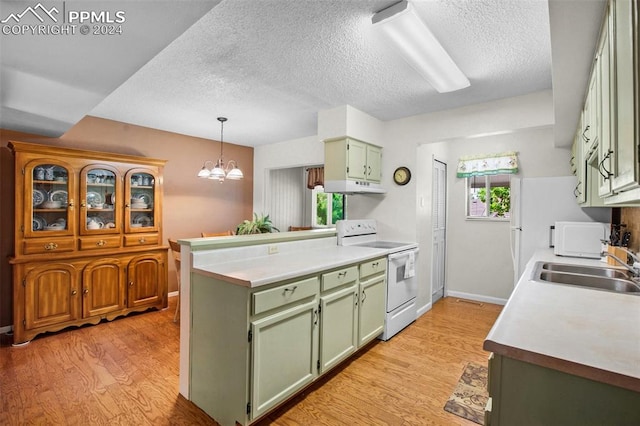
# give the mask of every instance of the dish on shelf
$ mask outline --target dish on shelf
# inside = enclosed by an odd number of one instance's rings
[[[90,205],[104,204],[103,203],[102,197],[99,193],[91,191],[88,191],[86,195],[86,203]]]
[[[33,189],[33,207],[36,207],[41,205],[44,201],[48,199],[48,198],[45,192],[37,189]]]
[[[36,215],[34,215],[32,219],[32,226],[34,231],[44,230],[47,225],[47,221],[46,223],[45,219],[40,216]]]
[[[68,195],[67,191],[63,190],[55,190],[57,191],[53,191],[50,195],[50,200],[55,201],[60,201],[62,205],[67,205]]]
[[[138,224],[145,227],[153,225],[152,224],[152,219],[148,216],[145,214],[140,214],[136,216],[135,216],[133,220],[133,224]]]
[[[152,196],[144,192],[138,192],[132,194],[132,203],[136,201],[133,200],[139,200],[143,203],[150,205],[154,202]]]

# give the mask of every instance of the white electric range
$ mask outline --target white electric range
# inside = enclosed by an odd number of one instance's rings
[[[417,307],[416,302],[418,283],[416,273],[416,262],[418,251],[417,243],[378,240],[376,221],[371,219],[363,219],[361,220],[346,220],[338,221],[336,225],[338,245],[380,248],[388,250],[386,305],[386,314],[384,332],[379,338],[386,341],[417,319]]]

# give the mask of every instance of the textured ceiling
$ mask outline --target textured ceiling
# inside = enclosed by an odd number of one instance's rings
[[[552,87],[551,45],[548,0],[433,0],[413,2],[417,11],[471,82],[471,87],[455,92],[439,94],[414,71],[372,31],[371,16],[395,0],[224,0],[219,2],[193,2],[202,6],[199,21],[192,10],[192,2],[165,2],[180,5],[146,23],[129,50],[112,56],[102,70],[88,70],[92,79],[65,78],[54,55],[52,73],[43,72],[41,76],[77,90],[95,94],[101,99],[83,112],[91,115],[194,136],[217,139],[220,131],[216,116],[226,116],[225,141],[253,146],[317,134],[317,111],[348,104],[382,120],[389,120],[548,89]],[[153,57],[140,46],[152,40],[159,46],[168,45]],[[85,54],[97,55],[90,46],[77,46],[75,67]],[[156,19],[170,27],[194,24],[185,31],[165,31],[164,25],[155,25]],[[153,3],[128,1],[126,7],[142,8]],[[11,63],[17,62],[26,53],[13,51]],[[37,64],[24,64],[20,72],[27,72]],[[571,15],[558,20],[572,24]],[[3,54],[2,62],[3,72],[7,66]],[[3,110],[8,106],[2,96]],[[595,4],[603,0],[586,0]]]

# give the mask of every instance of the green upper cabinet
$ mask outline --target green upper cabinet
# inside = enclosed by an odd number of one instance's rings
[[[325,140],[325,181],[330,181],[353,180],[377,183],[381,182],[382,164],[382,148],[350,137],[333,138]]]
[[[615,111],[613,124],[614,136],[611,143],[613,152],[613,169],[612,188],[615,192],[628,190],[640,186],[640,166],[638,162],[639,127],[637,105],[639,93],[638,88],[638,24],[637,20],[638,8],[638,2],[633,0],[612,0],[610,10],[613,28],[612,39],[612,47],[614,66],[614,107]]]

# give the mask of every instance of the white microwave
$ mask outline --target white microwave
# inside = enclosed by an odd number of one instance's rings
[[[602,240],[608,240],[610,236],[610,224],[597,222],[567,222],[555,222],[553,237],[554,254],[560,256],[576,257],[595,258],[600,258],[602,249]]]

